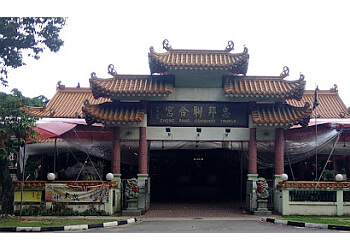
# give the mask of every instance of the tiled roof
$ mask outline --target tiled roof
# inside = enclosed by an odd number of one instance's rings
[[[285,80],[282,76],[278,77],[252,76],[223,76],[224,89],[226,96],[231,97],[244,97],[267,98],[276,98],[293,99],[300,100],[303,94],[306,82],[304,80],[304,76],[301,74],[299,80],[293,81],[289,81]]]
[[[145,110],[142,109],[140,103],[129,103],[111,102],[107,102],[100,104],[96,105],[90,104],[87,100],[84,104],[83,111],[85,119],[88,124],[98,123],[102,123],[106,125],[111,125],[124,124],[137,123],[142,122],[144,118]]]
[[[309,103],[305,103],[305,107],[295,107],[288,104],[257,104],[253,109],[251,113],[252,115],[252,119],[254,124],[260,126],[271,126],[284,127],[288,127],[299,124],[303,126],[307,125],[311,114],[312,110]]]
[[[335,90],[318,90],[318,102],[319,104],[316,109],[312,113],[311,118],[315,118],[315,111],[318,118],[350,118],[347,108]],[[300,101],[292,100],[287,100],[287,103],[291,105],[300,107],[304,105],[305,102],[312,104],[314,103],[315,91],[313,90],[305,90],[303,96]]]
[[[93,97],[92,92],[90,88],[69,88],[62,85],[58,85],[57,91],[53,97],[46,106],[42,107],[24,107],[25,112],[38,117],[63,118],[78,118],[83,117],[82,110],[84,100],[88,99],[91,104],[97,104],[102,103],[106,101],[110,101],[110,98],[102,98],[97,100]]]
[[[122,96],[167,96],[173,92],[173,88],[175,80],[175,77],[172,75],[157,75],[153,76],[149,75],[116,75],[112,78],[104,79],[98,78],[92,73],[90,80],[90,84],[92,91],[95,98],[105,97]]]
[[[230,49],[222,50],[182,50],[172,49],[171,47],[167,47],[167,52],[161,53],[156,53],[152,46],[148,55],[151,74],[158,73],[164,73],[176,70],[216,70],[226,72],[233,74],[247,74],[249,56],[247,47],[242,53],[230,53]]]

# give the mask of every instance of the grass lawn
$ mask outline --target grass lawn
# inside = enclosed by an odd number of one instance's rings
[[[94,224],[107,222],[116,221],[116,219],[115,218],[107,219],[100,219],[78,218],[46,218],[34,217],[30,218],[26,217],[27,218],[12,217],[14,218],[0,218],[0,227],[55,227],[73,225],[79,225]]]
[[[350,226],[350,216],[302,216],[293,215],[289,216],[284,216],[279,219],[285,220],[292,221],[309,223],[326,224],[333,225]]]

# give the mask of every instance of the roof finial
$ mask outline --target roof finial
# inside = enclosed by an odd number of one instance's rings
[[[282,73],[280,75],[281,78],[285,78],[285,77],[289,76],[289,69],[286,65],[285,67],[284,65]]]
[[[112,64],[111,63],[108,67],[108,74],[112,75],[113,76],[117,76],[118,74],[116,70],[114,69],[114,65]]]
[[[228,40],[228,45],[226,46],[225,51],[229,52],[233,50],[234,50],[234,44],[232,40],[230,40],[229,42]]]
[[[330,92],[337,93],[338,92],[338,88],[337,84],[334,84],[332,88],[330,88]]]
[[[59,82],[58,80],[57,87],[56,89],[60,89],[61,90],[65,89],[65,85],[62,85],[60,80]]]
[[[163,49],[168,50],[166,51],[172,50],[172,49],[171,45],[170,45],[168,40],[166,39],[164,39],[163,42]]]

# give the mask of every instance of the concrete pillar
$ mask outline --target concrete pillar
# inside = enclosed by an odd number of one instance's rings
[[[121,188],[122,184],[121,175],[121,153],[120,132],[120,128],[118,127],[113,127],[112,130],[112,159],[111,161],[113,177],[112,182],[116,182],[118,186],[114,189],[110,191],[110,200],[108,204],[108,211],[111,215],[112,214],[116,212],[120,212],[122,208],[122,203],[121,205],[122,199],[121,200],[122,196]],[[113,204],[113,199],[115,202],[114,207]]]
[[[139,130],[139,164],[138,173],[141,174],[148,174],[148,143],[146,137],[146,127],[140,127]]]
[[[275,175],[280,175],[284,173],[284,141],[283,128],[276,128],[275,139],[275,156],[274,160],[275,166]]]
[[[257,168],[257,149],[256,132],[256,128],[250,128],[250,132],[249,151],[248,173],[247,176],[247,184],[246,191],[247,189],[246,200],[246,207],[252,212],[256,209],[257,205],[256,188],[256,181],[258,177]]]
[[[112,163],[111,161],[112,169],[112,173],[115,174],[120,174],[121,172],[121,167],[120,169],[121,163],[120,165],[121,159],[121,152],[120,133],[120,129],[119,127],[116,127],[112,128]]]
[[[249,151],[248,175],[250,174],[257,175],[257,149],[256,132],[256,128],[250,128],[250,132]]]
[[[138,189],[139,193],[138,200],[138,209],[140,209],[142,213],[148,210],[149,209],[150,199],[150,186],[148,174],[138,174],[137,178],[138,180]]]
[[[281,176],[284,172],[284,129],[282,128],[276,128],[275,131],[275,154],[274,163],[275,167],[274,180],[273,184],[274,186],[274,190],[277,190],[277,187],[278,183],[282,182]],[[278,192],[275,192],[273,197],[274,203],[274,208],[278,208]]]
[[[336,193],[336,197],[337,197],[336,201],[337,207],[336,212],[337,210],[337,216],[342,216],[344,213],[344,207],[343,194],[343,190],[341,189],[342,190],[337,190]]]

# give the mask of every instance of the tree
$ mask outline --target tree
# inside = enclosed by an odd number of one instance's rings
[[[37,132],[34,130],[35,124],[38,118],[26,114],[22,109],[25,100],[30,103],[29,98],[24,97],[18,89],[14,89],[11,96],[4,93],[0,93],[0,181],[2,189],[2,213],[7,214],[13,214],[13,208],[14,192],[11,178],[8,167],[10,163],[9,155],[12,153],[18,155],[19,148],[24,146],[25,142],[29,139],[35,139]],[[47,99],[45,96],[41,100]]]
[[[25,65],[24,56],[32,57],[37,60],[40,58],[40,54],[46,49],[49,48],[53,52],[58,52],[64,42],[60,39],[59,35],[61,30],[66,24],[66,18],[58,17],[0,17],[0,83],[5,86],[9,85],[7,79],[8,75],[8,67],[16,68]]]

